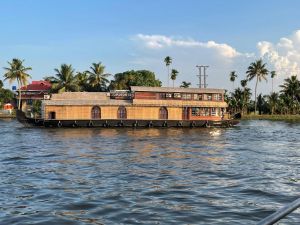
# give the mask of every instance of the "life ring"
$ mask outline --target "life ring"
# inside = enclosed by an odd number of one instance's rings
[[[184,124],[180,121],[178,121],[177,126],[178,127],[182,127],[183,125]]]
[[[148,124],[149,129],[150,128],[153,127],[153,124],[151,120]]]
[[[94,125],[92,121],[90,121],[88,125],[89,127],[93,127]]]
[[[164,121],[162,125],[162,127],[167,127],[168,126],[167,121]]]
[[[57,124],[58,129],[59,128],[62,127],[62,124],[60,120]]]
[[[123,127],[124,125],[125,124],[121,121],[122,122],[118,122],[118,125],[119,127]]]
[[[77,122],[75,120],[74,123],[73,122],[72,127],[74,127],[74,128],[78,126]]]
[[[133,127],[137,127],[138,126],[138,122],[136,120],[132,125]]]
[[[196,125],[197,124],[193,121],[190,125],[190,127],[195,127]]]
[[[105,121],[104,125],[103,123],[103,127],[108,127],[109,126],[108,121]]]
[[[208,128],[210,128],[210,125],[208,121],[205,123],[205,126]]]

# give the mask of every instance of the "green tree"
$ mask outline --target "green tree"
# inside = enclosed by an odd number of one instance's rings
[[[234,84],[235,80],[237,77],[237,75],[235,71],[231,71],[233,72],[230,72],[229,77],[230,77],[230,81],[233,82],[233,90],[234,88]]]
[[[168,83],[168,87],[169,87],[170,73],[170,68],[169,68],[172,62],[172,58],[170,56],[166,56],[168,57],[165,57],[164,61],[166,65],[168,72],[167,76],[168,75],[167,79]]]
[[[0,89],[2,89],[4,85],[2,80],[0,80]]]
[[[41,109],[42,101],[40,100],[34,100],[32,106],[31,110],[34,116],[34,118],[40,117],[41,115]]]
[[[266,67],[266,64],[260,59],[250,64],[246,73],[247,73],[247,76],[248,80],[252,80],[252,79],[256,78],[255,91],[254,112],[256,115],[256,111],[257,105],[256,107],[257,99],[257,84],[263,80],[261,79],[267,80],[266,76],[268,75],[268,71]]]
[[[180,87],[185,88],[189,88],[191,84],[190,82],[182,81],[182,85],[181,83]]]
[[[72,67],[72,65],[62,64],[59,70],[56,67],[55,72],[56,72],[55,76],[45,77],[44,79],[50,82],[52,85],[53,92],[65,92],[78,91],[79,89],[79,87],[77,83],[77,80],[74,75],[74,70]]]
[[[33,69],[30,67],[25,67],[23,64],[24,60],[20,60],[20,59],[15,58],[11,60],[13,61],[8,63],[10,67],[4,67],[4,69],[6,72],[4,75],[5,79],[3,80],[9,80],[10,83],[15,82],[13,81],[17,80],[18,86],[18,92],[19,90],[18,98],[19,96],[18,105],[18,109],[21,110],[21,87],[27,84],[28,83],[28,79],[32,77],[26,72]]]
[[[277,76],[276,71],[271,71],[272,87],[272,94],[273,92],[273,81],[275,76]]]
[[[246,79],[242,80],[241,81],[241,86],[243,87],[243,91],[242,106],[242,113],[245,114],[248,110],[248,105],[250,100],[251,94],[251,89],[247,87],[248,80]]]
[[[269,105],[271,112],[272,116],[274,114],[277,109],[279,97],[278,93],[272,92],[271,94],[267,96],[267,101]]]
[[[171,79],[173,82],[173,89],[174,87],[174,83],[177,77],[179,72],[175,69],[172,69],[171,72]]]
[[[114,80],[111,81],[109,88],[115,90],[120,90],[129,89],[131,85],[132,86],[140,86],[157,87],[161,87],[161,81],[157,79],[156,78],[154,73],[150,71],[146,70],[140,70],[136,71],[132,70],[131,71],[127,71],[122,73],[118,73],[114,75]]]
[[[6,89],[2,88],[1,90],[0,88],[0,102],[3,103],[11,103],[13,101],[14,97],[14,93],[8,89]]]
[[[91,71],[87,71],[87,73],[91,76],[89,77],[90,85],[97,91],[106,91],[107,89],[107,85],[109,82],[107,78],[107,77],[111,75],[107,73],[104,73],[105,67],[101,62],[97,63],[93,63],[91,67],[90,68]]]
[[[284,84],[279,86],[282,88],[281,93],[282,93],[286,96],[285,101],[287,104],[289,108],[289,111],[294,113],[295,114],[298,107],[299,107],[300,95],[300,82],[297,78],[297,75],[294,75],[284,80]]]
[[[80,91],[92,91],[92,88],[89,82],[89,76],[87,71],[83,71],[85,72],[77,72],[76,76],[75,77],[77,83],[79,87]]]

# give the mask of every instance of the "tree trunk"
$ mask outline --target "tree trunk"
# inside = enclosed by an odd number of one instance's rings
[[[21,107],[21,84],[18,80],[19,92],[19,97],[18,106],[18,110],[21,110],[22,112]]]
[[[170,75],[169,70],[169,64],[168,67],[168,87],[170,86],[169,83],[170,77],[169,73]]]
[[[256,102],[257,96],[256,97],[257,93],[257,88],[258,80],[258,76],[257,76],[255,88],[255,104],[254,102],[255,106],[255,110],[254,114],[256,115],[256,110],[257,106]]]

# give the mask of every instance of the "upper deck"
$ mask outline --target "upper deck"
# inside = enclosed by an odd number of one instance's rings
[[[225,91],[222,89],[212,89],[204,88],[206,89],[194,88],[178,88],[156,87],[147,87],[133,86],[128,90],[118,90],[107,92],[66,92],[52,95],[50,100],[44,101],[44,105],[133,105],[156,106],[186,106],[219,107],[227,107],[227,105],[224,101],[224,95]]]

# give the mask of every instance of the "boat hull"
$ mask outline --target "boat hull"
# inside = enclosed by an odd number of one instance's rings
[[[195,121],[187,120],[143,120],[121,119],[106,119],[84,120],[57,120],[53,119],[49,120],[30,118],[26,117],[24,112],[17,110],[17,120],[21,123],[26,126],[43,127],[55,127],[59,128],[66,127],[71,127],[75,128],[80,127],[87,127],[92,128],[94,127],[113,128],[131,127],[136,128],[162,128],[175,127],[179,128],[214,127],[230,127],[236,125],[240,121],[233,119],[216,121],[204,120],[193,120]]]

